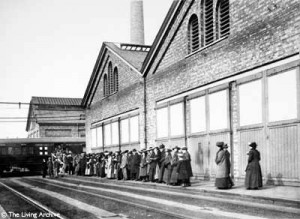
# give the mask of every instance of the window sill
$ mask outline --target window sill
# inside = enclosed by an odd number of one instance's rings
[[[289,120],[279,121],[273,122],[269,122],[267,126],[270,127],[285,126],[292,125],[296,125],[300,123],[300,120],[296,119],[293,119]]]
[[[217,134],[230,132],[230,129],[226,128],[227,129],[221,129],[209,131],[208,134],[214,134],[212,135]]]
[[[252,129],[261,129],[265,126],[261,123],[257,124],[249,125],[239,126],[241,127],[237,128],[237,131],[242,131]]]
[[[186,56],[184,57],[187,58],[188,58],[193,55],[206,49],[226,39],[229,37],[229,34],[225,36],[205,46],[200,48],[197,50],[191,53],[190,53]]]
[[[204,132],[200,132],[192,133],[188,135],[189,138],[193,138],[207,135],[207,133],[205,130]]]

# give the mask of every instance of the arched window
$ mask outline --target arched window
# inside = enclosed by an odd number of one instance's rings
[[[108,81],[107,74],[105,74],[104,77],[103,84],[104,82],[103,87],[103,91],[104,97],[108,95]]]
[[[116,66],[114,69],[114,78],[113,76],[114,80],[114,92],[118,92],[118,86],[119,88],[118,81],[118,70]]]
[[[191,53],[199,49],[199,27],[198,18],[194,13],[189,20],[188,28],[189,52],[190,53]]]
[[[113,93],[114,88],[113,85],[113,77],[112,68],[112,64],[113,63],[109,62],[108,69],[108,90],[109,94]]]
[[[202,46],[208,45],[214,41],[214,30],[213,11],[213,0],[202,0],[201,5],[201,31],[203,34],[203,36],[201,42],[203,43]]]
[[[217,4],[216,11],[216,39],[217,39],[221,38],[229,34],[230,29],[230,25],[229,6],[229,0],[219,0]]]

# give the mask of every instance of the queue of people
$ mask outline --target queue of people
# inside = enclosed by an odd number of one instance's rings
[[[137,149],[130,150],[111,152],[107,151],[95,154],[76,154],[68,153],[60,149],[56,149],[49,158],[46,166],[50,178],[62,176],[69,174],[85,176],[97,176],[103,178],[122,180],[133,180],[147,182],[165,183],[168,185],[181,185],[184,187],[191,186],[190,179],[193,175],[191,165],[191,160],[190,155],[185,146],[181,148],[177,146],[171,149],[166,149],[162,143],[160,146],[152,147],[138,151]],[[43,163],[43,171],[45,165]]]
[[[97,176],[102,178],[122,180],[131,180],[149,182],[163,183],[174,186],[179,185],[184,187],[191,186],[190,179],[193,175],[191,164],[191,158],[186,146],[180,147],[176,146],[171,149],[166,149],[162,143],[160,146],[143,149],[139,151],[135,149],[130,150],[112,152],[107,151],[95,154],[88,154],[84,153],[78,154],[74,154],[69,151],[65,151],[57,147],[46,163],[45,159],[42,164],[43,178],[47,173],[50,178],[62,176],[68,174],[72,175],[91,176]],[[216,145],[219,149],[216,154],[215,161],[217,167],[215,185],[218,189],[230,189],[234,185],[230,171],[231,170],[230,155],[228,151],[228,145],[223,142],[217,142]],[[246,170],[245,185],[246,189],[257,189],[262,187],[262,177],[261,168],[259,163],[260,159],[260,154],[257,149],[257,144],[253,142],[249,144],[250,149],[248,153],[248,163]]]

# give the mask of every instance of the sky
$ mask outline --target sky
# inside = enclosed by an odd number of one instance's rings
[[[22,102],[29,103],[32,96],[59,97],[75,97],[82,98],[84,94],[102,43],[106,41],[130,43],[130,0],[0,0],[0,102]],[[0,138],[27,137],[26,129],[26,119],[28,112],[28,105],[10,105],[0,104]],[[173,0],[144,0],[145,44],[151,45]],[[9,122],[2,117],[24,117],[24,119],[10,119],[17,122]]]

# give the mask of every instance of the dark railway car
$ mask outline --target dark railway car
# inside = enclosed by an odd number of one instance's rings
[[[0,176],[4,172],[29,172],[36,173],[41,171],[41,164],[43,159],[47,159],[56,148],[60,148],[67,152],[71,151],[73,153],[81,153],[85,151],[85,138],[59,138],[35,138],[13,139],[0,139]]]

